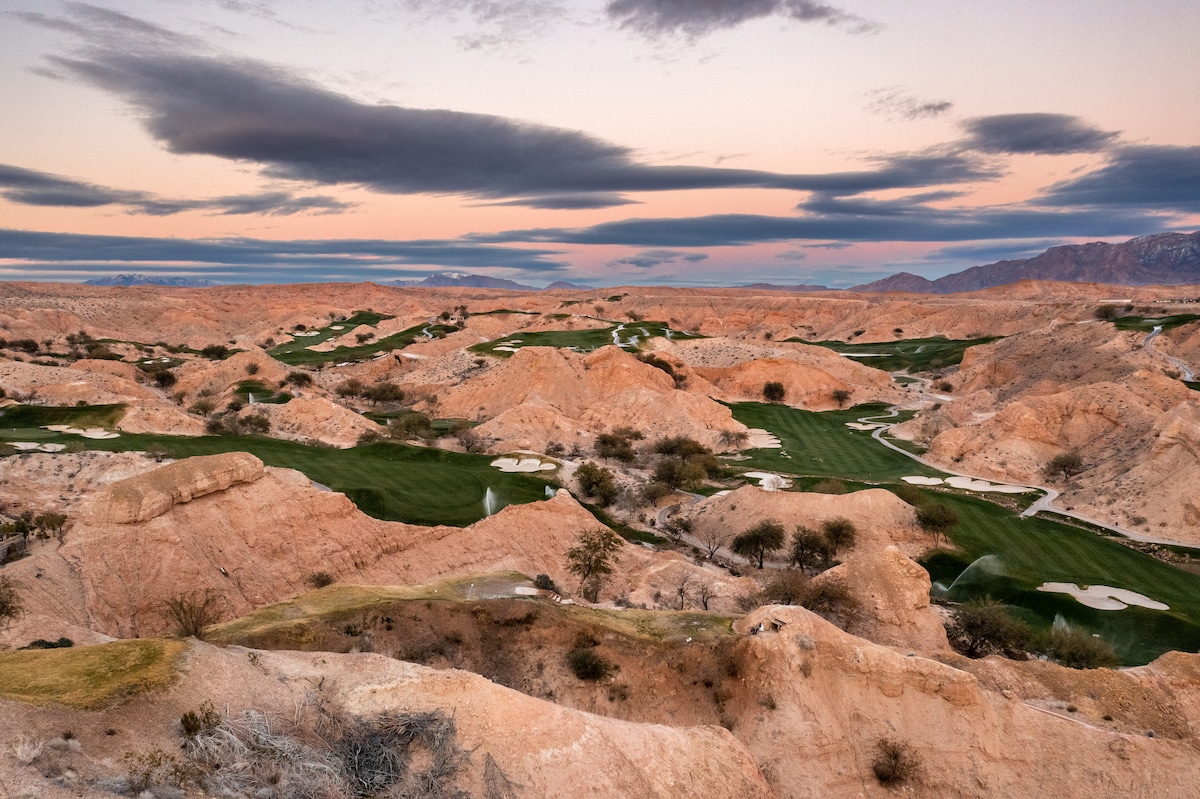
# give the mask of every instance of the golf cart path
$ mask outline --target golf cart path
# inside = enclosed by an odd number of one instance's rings
[[[1183,361],[1154,348],[1151,345],[1152,340],[1161,333],[1163,328],[1159,325],[1154,327],[1151,333],[1146,336],[1142,343],[1142,347],[1146,350],[1162,357],[1170,362],[1182,372],[1182,379],[1186,382],[1194,382],[1196,378],[1194,370]]]

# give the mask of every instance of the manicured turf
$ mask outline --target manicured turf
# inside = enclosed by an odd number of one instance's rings
[[[1113,321],[1116,328],[1123,330],[1134,330],[1146,332],[1152,332],[1154,327],[1161,326],[1163,330],[1167,330],[1200,320],[1200,314],[1176,314],[1162,317],[1123,316]]]
[[[965,565],[985,555],[998,555],[1003,569],[999,576],[979,569],[966,575],[950,596],[954,601],[987,594],[1029,611],[1047,625],[1057,616],[1097,633],[1116,646],[1119,655],[1127,664],[1144,663],[1171,649],[1194,651],[1200,646],[1200,577],[1093,533],[1043,518],[1022,518],[980,498],[922,490],[933,501],[948,505],[959,515],[960,523],[950,531],[950,539],[962,551],[957,564],[945,561],[929,564],[934,579],[949,585]],[[1155,611],[1134,607],[1116,612],[1090,609],[1067,595],[1038,592],[1037,586],[1049,581],[1118,587],[1135,591],[1171,606],[1169,611]]]
[[[797,338],[787,339],[812,345],[825,347],[850,356],[861,354],[873,355],[883,353],[882,357],[854,357],[859,363],[890,372],[903,370],[917,372],[959,364],[966,349],[972,346],[996,341],[999,337],[983,337],[961,340],[951,340],[941,336],[927,338],[907,339],[890,342],[868,343],[850,343],[838,341],[808,341]]]
[[[359,311],[349,318],[316,330],[317,335],[297,336],[291,341],[269,350],[268,354],[280,361],[290,365],[305,366],[327,363],[362,361],[387,351],[405,348],[423,337],[443,335],[453,332],[458,328],[442,324],[421,324],[385,337],[354,346],[340,346],[329,352],[316,352],[308,348],[344,334],[361,325],[375,327],[381,320],[395,318],[387,315],[366,311]],[[311,334],[315,330],[300,331]],[[334,325],[343,329],[333,330]]]
[[[285,392],[279,392],[259,380],[249,379],[238,382],[234,393],[245,402],[249,402],[250,395],[253,395],[255,403],[283,404],[294,398],[292,394]]]
[[[801,475],[838,477],[872,483],[896,482],[905,475],[939,476],[943,474],[891,450],[872,439],[870,431],[855,431],[844,425],[861,417],[886,412],[886,406],[879,404],[862,405],[846,410],[817,413],[774,404],[752,403],[735,403],[730,406],[736,419],[749,427],[766,429],[777,436],[783,445],[782,449],[758,449],[745,452],[751,459],[736,463],[740,467],[763,469]]]
[[[522,331],[505,338],[478,344],[469,348],[471,352],[508,358],[513,354],[505,350],[497,350],[496,346],[507,346],[515,348],[538,346],[565,348],[586,352],[615,343],[614,335],[628,350],[634,350],[647,339],[667,336],[670,330],[670,338],[700,338],[694,335],[670,329],[669,325],[659,322],[629,322],[610,326],[605,328],[555,331]]]
[[[23,405],[10,406],[0,410],[0,430],[16,428],[29,428],[38,429],[45,425],[65,424],[80,428],[98,427],[111,428],[123,417],[126,408],[124,404],[58,407]]]
[[[300,443],[255,436],[218,436],[190,437],[123,434],[116,439],[93,440],[36,429],[0,427],[0,440],[57,441],[79,449],[115,451],[143,451],[151,447],[165,450],[172,457],[179,458],[236,451],[251,452],[268,465],[296,469],[318,483],[347,495],[362,511],[377,518],[426,525],[466,526],[485,517],[484,496],[490,487],[495,497],[495,510],[509,504],[520,504],[546,499],[547,480],[532,474],[502,472],[490,466],[493,456],[472,455],[393,442],[379,442],[346,450],[308,446]]]

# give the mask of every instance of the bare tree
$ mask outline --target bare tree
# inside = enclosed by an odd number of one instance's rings
[[[697,536],[707,553],[707,558],[711,560],[722,546],[727,546],[729,539],[728,531],[719,527],[711,526],[701,531]]]
[[[715,587],[712,583],[705,581],[700,581],[695,591],[695,596],[704,610],[709,610],[709,604],[711,600],[718,597]]]
[[[684,571],[681,574],[675,585],[675,593],[678,599],[679,605],[678,610],[683,611],[686,607],[686,603],[694,587],[694,581],[692,577],[688,572]]]

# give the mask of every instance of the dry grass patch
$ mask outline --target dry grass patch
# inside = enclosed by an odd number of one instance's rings
[[[180,641],[142,639],[116,642],[86,647],[0,653],[0,697],[35,704],[54,703],[84,709],[97,709],[117,700],[169,685],[176,676],[176,663],[187,643]]]

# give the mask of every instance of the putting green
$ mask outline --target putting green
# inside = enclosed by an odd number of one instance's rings
[[[942,336],[874,343],[852,343],[837,341],[808,341],[797,337],[786,340],[824,347],[852,358],[862,364],[890,372],[899,371],[921,372],[936,368],[959,364],[967,347],[994,342],[1001,337],[983,337],[961,340],[952,340]]]

